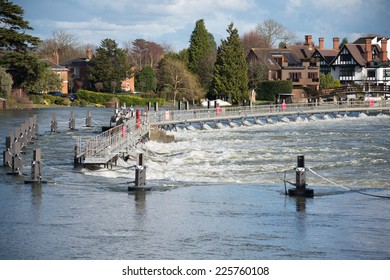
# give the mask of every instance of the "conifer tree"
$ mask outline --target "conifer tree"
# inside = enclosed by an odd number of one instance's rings
[[[215,99],[218,97],[227,98],[234,103],[244,100],[248,98],[248,69],[242,44],[237,29],[235,29],[232,22],[228,27],[227,31],[229,35],[226,40],[222,40],[221,44],[218,48],[217,56],[214,68],[214,75],[213,80],[209,89],[208,96],[209,99]]]
[[[190,71],[198,76],[202,86],[207,89],[212,79],[213,65],[215,60],[216,46],[213,35],[208,32],[205,26],[203,19],[196,21],[196,26],[192,33],[190,41],[190,45],[188,51],[188,59],[189,67]]]
[[[38,37],[31,36],[24,31],[28,30],[34,30],[29,24],[29,22],[23,19],[24,12],[23,8],[11,2],[4,0],[0,0],[0,50],[15,51],[13,52],[26,53],[30,49],[36,47],[40,41]]]
[[[103,39],[100,46],[96,51],[96,55],[91,59],[90,64],[89,70],[91,74],[92,82],[97,83],[102,82],[105,91],[110,91],[115,92],[120,89],[121,82],[130,75],[130,67],[127,58],[127,54],[126,50],[119,48],[115,40],[109,39]]]

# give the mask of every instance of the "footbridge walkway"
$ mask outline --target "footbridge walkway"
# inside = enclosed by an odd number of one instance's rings
[[[104,132],[88,139],[83,142],[80,140],[78,144],[75,148],[75,165],[79,164],[90,165],[107,165],[112,164],[117,160],[119,156],[126,156],[140,143],[149,138],[151,129],[166,128],[180,124],[187,124],[241,120],[243,122],[249,119],[256,120],[260,118],[270,118],[275,117],[279,118],[288,117],[308,116],[322,114],[332,114],[336,115],[351,112],[362,112],[367,113],[374,112],[378,112],[390,114],[390,101],[375,101],[342,102],[336,103],[312,104],[282,104],[253,106],[231,107],[222,107],[202,109],[176,110],[168,110],[146,111],[142,114],[137,114],[137,118],[130,118],[122,124],[115,126]]]

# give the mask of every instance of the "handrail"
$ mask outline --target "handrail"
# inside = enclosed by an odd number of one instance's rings
[[[135,118],[132,118],[124,123],[116,126],[100,134],[90,138],[86,140],[84,149],[84,152],[80,152],[80,155],[82,155],[86,158],[99,157],[103,157],[113,153],[119,149],[123,147],[128,147],[137,143],[141,137],[148,133],[150,128],[149,123],[146,118],[142,120],[138,126],[136,123]]]
[[[170,110],[153,112],[149,112],[148,117],[151,124],[160,125],[178,123],[185,123],[217,120],[222,119],[233,119],[253,117],[279,115],[295,113],[299,114],[329,111],[344,111],[342,110],[352,111],[355,109],[363,110],[362,109],[390,109],[390,101],[375,101],[374,103],[370,103],[370,101],[348,101],[333,103],[329,102],[320,104],[316,103],[303,103],[281,104],[250,106],[234,107],[227,107],[185,110]]]

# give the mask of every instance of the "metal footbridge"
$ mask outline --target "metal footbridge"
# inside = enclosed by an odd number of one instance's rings
[[[377,102],[367,101],[360,101],[356,102],[347,102],[316,104],[283,104],[252,106],[230,107],[223,107],[200,109],[178,110],[167,110],[147,111],[138,118],[131,118],[122,124],[115,126],[108,130],[100,134],[83,141],[79,141],[75,148],[75,164],[94,165],[107,165],[116,161],[119,156],[127,156],[139,144],[150,138],[150,133],[152,129],[165,128],[182,124],[187,124],[241,120],[278,117],[279,118],[291,116],[308,116],[321,114],[332,114],[336,115],[351,112],[362,112],[366,113],[375,112],[390,113],[390,101],[381,101]]]

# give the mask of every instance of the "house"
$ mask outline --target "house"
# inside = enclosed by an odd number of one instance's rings
[[[381,85],[390,86],[390,65],[388,57],[387,45],[390,39],[386,38],[370,37],[363,37],[350,44],[345,44],[340,50],[338,54],[331,63],[332,69],[332,75],[335,79],[339,79],[342,84],[352,84],[354,83],[366,85]]]
[[[311,35],[305,35],[305,45],[300,45],[288,46],[285,48],[278,49],[264,48],[252,48],[249,52],[246,59],[247,59],[248,64],[260,64],[264,66],[268,72],[267,77],[268,80],[291,80],[294,89],[300,89],[304,87],[307,87],[319,90],[319,76],[320,64],[318,60],[312,58],[314,48]],[[294,98],[296,102],[297,99],[306,98],[300,91],[299,97]]]
[[[68,92],[68,70],[67,68],[60,65],[59,64],[59,58],[58,51],[54,51],[52,58],[42,59],[40,61],[44,62],[49,65],[52,71],[59,76],[62,82],[61,91],[62,93],[67,94]]]
[[[77,58],[62,62],[59,64],[69,69],[70,79],[69,88],[71,92],[76,92],[80,89],[89,89],[94,88],[89,78],[88,73],[88,67],[89,63],[92,58],[92,52],[91,48],[87,48],[85,57]],[[134,75],[131,75],[130,77],[121,82],[121,87],[122,91],[127,92],[135,92],[134,79]]]
[[[331,73],[331,64],[339,52],[339,38],[334,36],[333,41],[333,48],[331,49],[325,49],[324,46],[324,38],[322,37],[320,38],[319,39],[319,46],[317,47],[312,55],[312,57],[320,62],[320,73],[325,74]]]
[[[61,66],[66,67],[69,71],[69,92],[76,92],[80,89],[91,88],[90,82],[88,78],[88,63],[92,57],[92,53],[91,48],[87,48],[86,55],[85,57],[77,58],[65,61],[60,63]]]

